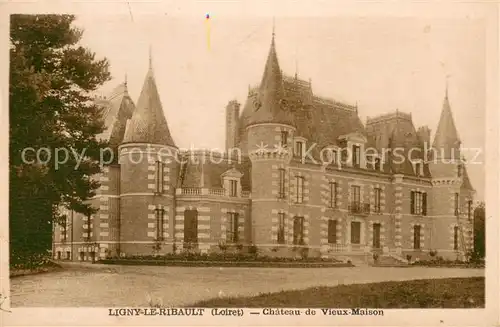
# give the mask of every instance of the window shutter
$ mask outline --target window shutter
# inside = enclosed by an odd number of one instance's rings
[[[423,193],[422,196],[422,213],[425,217],[427,214],[427,193]]]
[[[415,201],[415,192],[413,191],[411,191],[411,198],[410,209],[410,213],[413,214],[415,213],[414,207]]]

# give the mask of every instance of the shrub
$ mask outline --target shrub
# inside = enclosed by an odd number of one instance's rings
[[[373,253],[373,259],[375,263],[378,262],[379,256],[379,254],[377,253]]]
[[[257,255],[258,254],[258,250],[257,246],[256,246],[253,244],[249,246],[248,253],[253,255]]]
[[[429,254],[433,259],[437,254],[438,253],[437,250],[430,250]]]
[[[410,262],[411,264],[411,259],[412,257],[409,253],[407,256],[406,254],[406,258],[409,264]]]
[[[218,242],[218,246],[219,248],[222,252],[226,252],[228,247],[225,241],[222,240]]]
[[[305,260],[308,258],[309,254],[309,248],[307,247],[305,247],[300,250],[300,254],[302,259]]]

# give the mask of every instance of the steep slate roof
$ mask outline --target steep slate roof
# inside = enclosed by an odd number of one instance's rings
[[[212,189],[223,188],[222,179],[221,175],[232,168],[234,168],[243,174],[241,178],[242,191],[251,191],[250,161],[244,158],[241,163],[235,162],[228,163],[227,158],[221,159],[214,155],[215,160],[212,163],[209,155],[206,155],[205,162],[201,159],[201,153],[189,153],[186,157],[186,163],[182,164],[177,183],[177,187],[209,188]]]
[[[263,122],[286,123],[296,127],[296,135],[304,137],[309,141],[317,144],[311,152],[313,156],[317,156],[323,147],[337,144],[339,136],[353,132],[365,134],[364,127],[358,115],[356,107],[314,95],[312,90],[311,83],[295,77],[283,76],[279,68],[273,36],[262,82],[259,87],[249,88],[248,98],[243,108],[239,123],[239,145],[243,152],[247,152],[247,147],[245,135],[247,126],[256,123]],[[284,99],[286,110],[279,110],[279,99]],[[260,102],[263,106],[255,112],[255,102]],[[265,90],[270,87],[270,91]]]
[[[126,131],[123,143],[145,143],[172,146],[176,146],[168,127],[163,110],[156,84],[152,67],[150,61],[150,66],[137,104],[137,108],[134,112]]]
[[[411,176],[416,174],[410,161],[418,159],[424,159],[423,155],[424,143],[419,137],[412,121],[411,114],[397,111],[392,113],[381,115],[367,119],[367,131],[368,139],[367,146],[375,148],[381,153],[386,149],[390,149],[391,153],[386,153],[387,158],[384,167],[384,171],[388,173],[400,173]],[[428,165],[424,164],[423,169],[423,176],[430,177]],[[414,148],[420,149],[422,151],[410,151]],[[400,158],[404,156],[404,161]]]
[[[285,101],[290,114],[287,118],[291,118],[289,124],[296,127],[296,135],[306,138],[309,144],[317,143],[311,154],[317,158],[322,148],[331,145],[339,145],[339,136],[354,133],[359,133],[367,138],[366,146],[376,148],[380,153],[385,149],[393,150],[385,162],[382,170],[387,173],[400,173],[411,176],[416,176],[411,159],[420,159],[424,160],[423,171],[423,177],[431,177],[429,166],[424,157],[424,144],[425,140],[420,137],[412,121],[411,115],[398,111],[377,117],[369,118],[365,127],[358,116],[357,107],[315,95],[312,90],[311,83],[297,78],[283,75],[279,69],[273,36],[272,42],[266,65],[264,76],[260,86],[249,87],[248,96],[239,121],[239,146],[243,153],[247,153],[246,127],[253,123],[270,121],[278,123],[279,119],[273,119],[273,110],[262,111],[259,115],[255,114],[255,103],[262,99],[264,86],[271,85],[271,92],[264,94],[274,101],[267,101],[267,107],[263,105],[260,109],[277,107],[275,100],[282,97]],[[447,94],[433,147],[444,148],[448,154],[451,148],[460,146],[459,139],[452,116]],[[464,187],[471,187],[465,168],[464,170]],[[397,148],[397,154],[403,156],[404,160],[398,164],[394,162],[397,157],[394,152]],[[413,148],[418,148],[422,151],[409,151]]]
[[[121,83],[111,92],[109,96],[104,99],[102,98],[97,100],[97,103],[102,106],[102,118],[104,119],[105,131],[97,136],[99,139],[109,141],[112,147],[117,147],[123,140],[127,120],[131,118],[134,110],[135,110],[135,106],[128,93],[127,84],[125,83]]]
[[[438,150],[438,155],[443,154],[446,159],[452,158],[452,153],[455,159],[460,159],[459,149],[460,147],[460,141],[451,110],[447,93],[446,93],[440,118],[438,126],[436,132],[433,144],[433,148]]]
[[[279,65],[275,47],[274,34],[273,35],[272,40],[264,71],[261,83],[256,96],[254,99],[254,109],[252,114],[248,116],[248,124],[253,124],[271,122],[289,124],[293,124],[293,121],[290,115],[287,111],[286,105],[283,101],[284,97],[283,80]]]

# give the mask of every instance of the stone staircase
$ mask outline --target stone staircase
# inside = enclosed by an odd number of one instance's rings
[[[384,254],[379,257],[376,266],[403,266],[408,266],[408,265],[407,261],[395,255],[389,254]]]
[[[340,255],[336,255],[335,259],[345,262],[349,261],[355,266],[360,267],[375,266],[388,267],[408,266],[408,262],[404,259],[396,254],[390,253],[380,253],[377,264],[375,264],[373,257],[373,253],[369,252],[367,253],[348,253]]]

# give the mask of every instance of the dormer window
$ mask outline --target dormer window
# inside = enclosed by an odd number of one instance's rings
[[[362,133],[356,132],[348,134],[339,136],[338,141],[343,146],[345,150],[343,154],[346,154],[347,158],[350,162],[350,166],[358,168],[366,168],[366,158],[364,152],[364,148],[367,141],[366,137]]]
[[[222,184],[225,191],[226,196],[234,197],[238,197],[241,192],[241,178],[243,174],[236,169],[234,168],[233,168],[229,170],[222,174]]]
[[[236,180],[229,180],[229,196],[234,197],[236,197],[238,192],[237,191],[238,181]]]
[[[303,138],[299,138],[294,140],[294,156],[299,157],[303,157],[305,145],[306,140]]]
[[[295,148],[294,155],[297,156],[301,157],[303,152],[303,143],[299,141],[298,140],[295,144]]]
[[[416,176],[423,176],[423,163],[420,161],[414,161],[412,162],[413,166],[414,172]]]
[[[358,145],[353,145],[352,148],[352,162],[353,166],[358,168],[360,167],[361,159],[361,147]]]
[[[374,169],[378,171],[381,169],[381,162],[380,157],[379,159],[378,157],[374,159]]]
[[[337,159],[338,154],[336,150],[333,150],[329,153],[331,153],[331,163],[333,164],[337,164],[338,160]]]
[[[338,161],[337,155],[338,157],[338,152],[336,148],[327,147],[323,149],[320,154],[322,160],[324,164],[328,164],[337,165]]]

